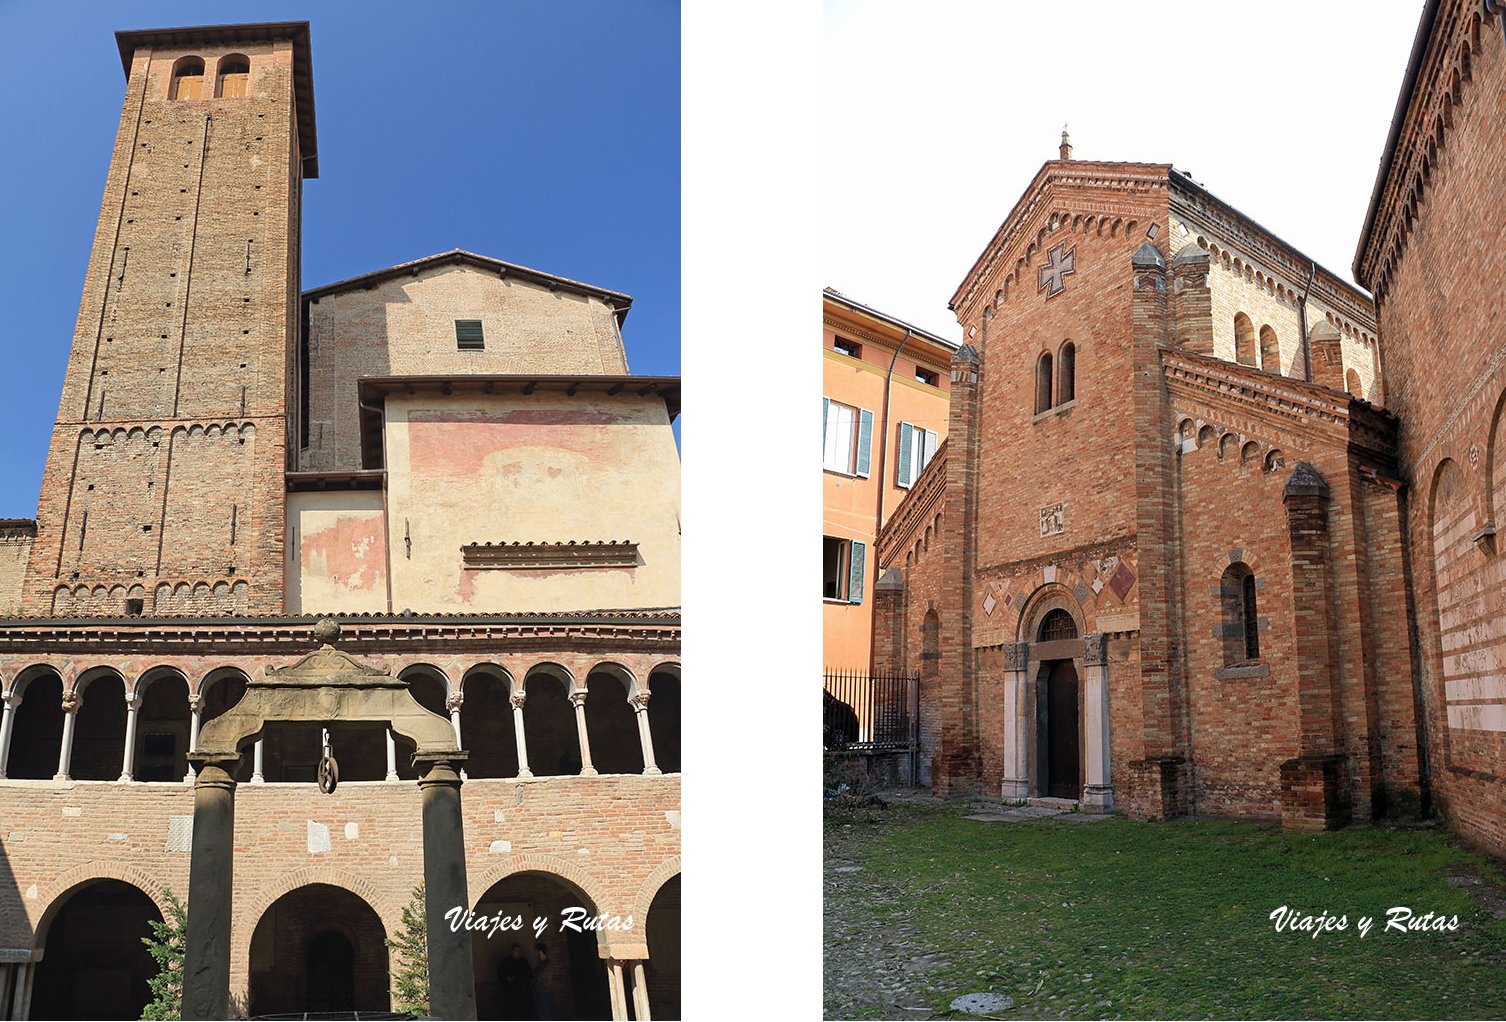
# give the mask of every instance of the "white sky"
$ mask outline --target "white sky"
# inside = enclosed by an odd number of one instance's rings
[[[1085,0],[1069,3],[827,1],[824,44],[825,284],[858,301],[955,340],[961,333],[946,305],[955,288],[1044,161],[1056,158],[1062,124],[1068,121],[1076,158],[1170,163],[1344,279],[1352,279],[1350,268],[1423,4],[1421,0],[1140,3]]]

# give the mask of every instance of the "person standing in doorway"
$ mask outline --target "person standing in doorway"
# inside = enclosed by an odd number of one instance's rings
[[[509,956],[503,959],[498,968],[498,978],[501,990],[502,1019],[532,1019],[533,1000],[531,988],[533,971],[525,957],[521,945],[515,943],[512,947]]]
[[[533,1018],[543,1020],[555,1018],[553,1000],[553,971],[545,943],[540,941],[535,944],[536,960],[532,975],[533,991]]]

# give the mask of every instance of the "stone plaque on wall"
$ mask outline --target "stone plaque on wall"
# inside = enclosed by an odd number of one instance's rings
[[[1040,509],[1040,535],[1044,537],[1064,533],[1064,503],[1058,503]]]

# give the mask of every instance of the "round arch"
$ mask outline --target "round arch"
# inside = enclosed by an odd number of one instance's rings
[[[1047,582],[1038,587],[1025,599],[1017,623],[1016,642],[1038,642],[1039,629],[1047,614],[1056,609],[1067,611],[1076,625],[1079,636],[1087,634],[1086,617],[1077,599],[1066,586],[1055,582]]]
[[[521,682],[526,698],[523,709],[524,729],[529,769],[536,776],[567,776],[580,774],[583,768],[579,736],[571,697],[583,689],[570,671],[559,663],[544,662],[530,666]]]
[[[390,1008],[390,957],[386,945],[387,927],[373,902],[342,884],[315,882],[298,885],[272,900],[250,928],[248,951],[248,1009],[257,1016],[294,1012],[384,1012]]]
[[[67,1018],[136,1017],[151,998],[149,982],[159,969],[140,939],[150,934],[150,923],[167,919],[166,908],[150,880],[144,877],[120,878],[121,869],[108,867],[61,887],[42,914],[33,942],[40,951],[32,981],[31,1018]]]
[[[469,778],[510,778],[520,774],[514,712],[511,702],[517,683],[507,668],[492,662],[484,662],[472,666],[464,672],[461,682],[462,704],[460,714],[463,745],[470,751],[466,769]]]
[[[605,662],[592,666],[585,676],[585,689],[588,694],[584,706],[587,733],[593,768],[600,774],[642,774],[646,766],[638,727],[637,714],[632,701],[639,688],[639,683],[630,670],[620,664]]]

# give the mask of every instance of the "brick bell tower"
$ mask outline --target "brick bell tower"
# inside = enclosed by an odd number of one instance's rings
[[[39,502],[36,537],[23,593],[23,613],[32,616],[210,615],[282,611],[287,403],[298,325],[301,182],[318,175],[308,23],[299,22],[117,32],[127,85]]]

